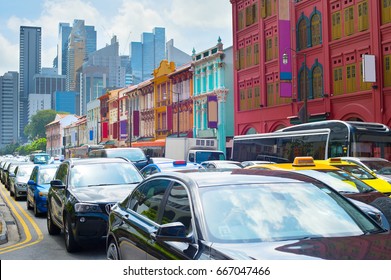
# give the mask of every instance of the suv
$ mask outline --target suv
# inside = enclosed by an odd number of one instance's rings
[[[63,229],[66,248],[68,252],[74,252],[79,250],[83,241],[98,241],[105,237],[107,233],[108,214],[115,203],[124,199],[138,183],[144,180],[136,167],[130,162],[124,159],[118,158],[95,158],[91,159],[66,160],[60,164],[50,185],[47,200],[47,227],[50,235],[58,235]]]
[[[104,157],[107,158],[115,158],[117,157],[127,159],[127,160],[132,162],[139,170],[141,169],[150,163],[150,159],[149,156],[146,156],[142,149],[129,147],[130,148],[112,148],[98,149],[89,151],[88,156],[90,158]]]

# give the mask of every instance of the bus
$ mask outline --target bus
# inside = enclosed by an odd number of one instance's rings
[[[85,144],[83,145],[78,147],[70,148],[67,149],[67,158],[86,158],[90,157],[88,155],[90,151],[99,149],[103,149],[106,147],[103,145],[93,145]]]
[[[315,159],[327,159],[331,157],[344,157],[348,156],[357,157],[379,157],[391,160],[391,131],[389,127],[383,124],[377,123],[349,121],[329,120],[302,124],[284,128],[272,133],[255,134],[249,135],[234,136],[233,141],[232,156],[232,160],[239,161],[263,160],[272,161],[277,163],[292,162],[296,156],[311,156]]]

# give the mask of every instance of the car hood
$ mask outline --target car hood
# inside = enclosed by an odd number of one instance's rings
[[[374,260],[387,259],[391,259],[391,233],[389,232],[378,234],[374,234],[366,236],[317,238],[313,239],[296,240],[273,242],[247,243],[233,244],[226,244],[216,243],[212,245],[212,251],[216,250],[220,253],[224,254],[227,258],[238,259],[242,259],[287,260],[291,259],[302,260],[319,259],[338,260],[361,260],[370,259]]]
[[[101,202],[116,202],[121,201],[134,189],[137,184],[126,184],[124,185],[115,185],[97,186],[93,186],[73,189],[73,194],[79,201],[84,202],[94,202],[98,203]]]

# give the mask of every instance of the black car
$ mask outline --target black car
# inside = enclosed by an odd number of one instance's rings
[[[130,161],[140,170],[151,162],[150,157],[146,155],[145,154],[141,148],[133,147],[125,147],[123,148],[111,148],[97,149],[89,151],[88,156],[90,158],[102,157],[107,158],[115,158],[117,157],[126,159]]]
[[[109,229],[106,245],[108,259],[302,259],[391,259],[391,233],[382,228],[349,200],[322,182],[304,175],[286,171],[256,170],[237,169],[231,172],[212,173],[206,172],[185,173],[171,172],[154,174],[137,186],[126,199],[118,203],[113,207],[109,217]]]
[[[95,241],[100,240],[107,235],[107,226],[108,214],[112,205],[119,201],[123,200],[134,187],[143,179],[137,168],[130,162],[124,159],[118,158],[96,158],[90,159],[66,160],[60,164],[52,181],[51,180],[47,200],[47,227],[50,235],[60,234],[61,230],[64,230],[65,243],[67,251],[72,252],[79,250],[84,241]]]

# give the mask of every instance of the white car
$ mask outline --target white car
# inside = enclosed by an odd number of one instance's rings
[[[383,179],[391,183],[391,162],[387,160],[382,158],[372,157],[341,157],[342,160],[354,163],[365,168],[374,172],[378,177]]]

